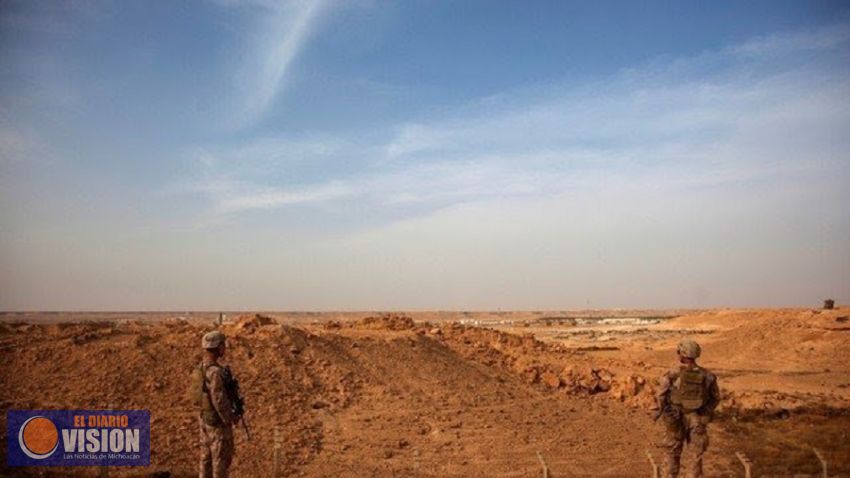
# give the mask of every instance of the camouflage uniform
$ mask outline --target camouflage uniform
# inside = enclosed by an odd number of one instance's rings
[[[224,369],[216,363],[203,363],[209,403],[207,413],[213,412],[213,417],[205,416],[203,407],[199,418],[201,453],[199,478],[227,478],[234,453],[233,425],[237,422],[237,418],[233,414],[230,400],[224,386]]]
[[[665,432],[662,444],[665,456],[663,477],[674,478],[678,476],[682,451],[685,441],[689,442],[695,453],[695,457],[687,468],[687,477],[702,478],[702,460],[709,442],[707,431],[707,426],[713,416],[713,412],[719,402],[720,396],[716,376],[710,372],[695,365],[691,366],[702,371],[705,377],[703,395],[705,402],[700,408],[694,411],[686,411],[671,403],[670,396],[671,392],[676,386],[682,372],[690,367],[684,365],[668,371],[661,379],[659,388],[657,392],[657,400],[663,411],[662,418],[665,425]]]

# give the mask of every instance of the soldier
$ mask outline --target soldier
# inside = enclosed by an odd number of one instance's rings
[[[680,362],[679,366],[667,372],[661,379],[656,399],[659,407],[659,416],[663,417],[665,432],[663,443],[665,458],[665,477],[674,478],[678,476],[683,445],[687,440],[694,449],[695,458],[688,468],[688,476],[696,478],[702,477],[702,460],[708,445],[707,426],[711,421],[720,397],[716,376],[707,370],[697,365],[695,360],[701,355],[701,348],[695,341],[686,339],[680,342],[677,349]]]
[[[200,408],[200,443],[201,448],[199,478],[227,478],[234,453],[234,444],[233,427],[243,418],[235,414],[229,385],[232,380],[229,370],[219,364],[218,359],[224,356],[226,348],[225,335],[217,330],[203,335],[202,346],[205,350],[203,361],[196,370],[194,388]]]

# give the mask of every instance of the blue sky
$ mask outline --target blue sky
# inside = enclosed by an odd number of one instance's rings
[[[850,178],[850,10],[844,2],[506,2],[249,1],[223,0],[200,2],[2,2],[0,10],[0,308],[7,309],[548,309],[598,307],[809,306],[828,296],[847,303],[850,293]]]

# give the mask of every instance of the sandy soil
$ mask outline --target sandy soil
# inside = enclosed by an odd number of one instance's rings
[[[227,360],[240,378],[247,400],[254,439],[248,442],[239,434],[233,477],[272,476],[275,429],[281,437],[279,469],[289,476],[541,476],[538,451],[555,476],[646,476],[650,471],[646,450],[659,459],[660,426],[651,420],[653,381],[674,363],[675,344],[685,335],[699,340],[704,348],[703,364],[718,373],[724,398],[717,421],[711,427],[712,444],[705,463],[710,476],[740,476],[742,469],[733,453],[743,450],[755,463],[756,476],[813,476],[820,469],[811,447],[819,448],[829,460],[831,476],[850,476],[850,308],[831,311],[793,310],[500,312],[423,312],[389,315],[369,313],[233,314],[222,328],[231,339]],[[113,476],[148,476],[156,471],[186,478],[196,473],[197,417],[187,393],[189,370],[200,360],[199,337],[212,328],[216,313],[159,313],[155,314],[4,314],[0,323],[0,406],[4,408],[141,408],[152,410],[152,466],[143,475],[136,470],[110,470]],[[96,476],[96,469],[7,470],[3,459],[2,476]]]

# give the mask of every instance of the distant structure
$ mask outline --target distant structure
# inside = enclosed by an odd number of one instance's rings
[[[825,301],[824,299],[824,304],[823,309],[827,310],[831,310],[834,309],[834,300],[832,299],[826,299]]]

